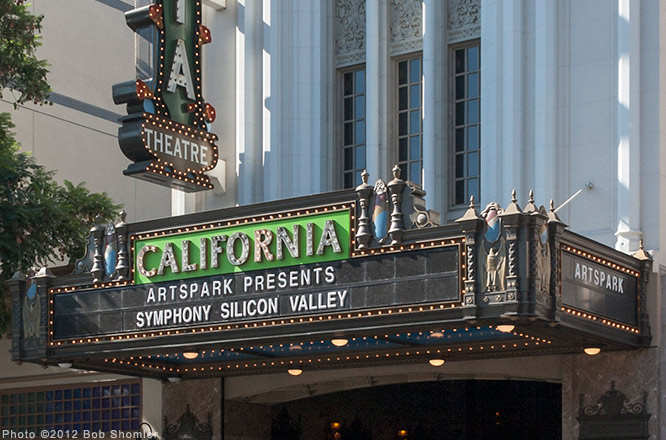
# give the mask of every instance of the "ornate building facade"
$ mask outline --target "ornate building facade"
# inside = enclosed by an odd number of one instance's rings
[[[3,428],[74,427],[98,431],[150,429],[172,439],[183,424],[212,439],[324,438],[435,438],[437,433],[460,438],[662,438],[666,429],[666,409],[662,402],[664,365],[662,279],[666,231],[661,228],[666,122],[666,73],[664,66],[666,6],[658,0],[507,1],[491,0],[202,0],[202,21],[213,37],[204,49],[201,73],[206,97],[218,114],[210,129],[219,136],[219,162],[210,174],[215,189],[191,194],[163,188],[120,175],[127,165],[114,134],[125,108],[111,103],[111,85],[134,76],[150,84],[156,35],[131,32],[123,14],[153,2],[128,0],[64,1],[67,7],[34,0],[34,11],[45,14],[43,56],[51,60],[55,105],[50,109],[25,108],[15,112],[19,141],[60,178],[87,181],[93,190],[108,192],[130,212],[129,228],[138,235],[215,222],[214,215],[248,219],[326,205],[357,203],[351,222],[352,256],[362,255],[361,227],[385,227],[385,236],[367,234],[367,250],[403,245],[388,232],[405,231],[404,247],[444,237],[461,249],[457,268],[462,289],[457,307],[506,307],[506,314],[443,316],[436,323],[394,321],[410,332],[358,326],[357,352],[336,352],[331,367],[303,368],[297,377],[270,369],[220,375],[153,375],[137,366],[138,348],[110,352],[99,362],[128,362],[134,370],[50,354],[42,359],[44,370],[4,338],[0,347],[29,362],[17,366],[9,356],[0,356],[0,408]],[[233,343],[205,340],[211,367],[250,368],[244,362],[296,359],[327,363],[301,350],[327,351],[328,337],[342,336],[330,329],[255,339],[241,333]],[[525,344],[554,344],[552,349],[532,346],[509,354],[451,354],[439,368],[412,351],[424,349],[419,331],[462,340],[453,350],[488,350],[500,327],[512,315]],[[35,301],[47,279],[66,290],[85,282],[53,268],[24,283],[20,344],[39,337]],[[397,265],[393,277],[412,280],[404,295],[446,291],[442,286],[428,290],[415,257],[411,264]],[[538,307],[558,309],[543,326],[521,315],[520,283],[522,279]],[[626,299],[630,281],[636,292],[632,309],[609,305],[620,319],[589,311],[607,307],[588,292],[607,287],[612,302]],[[207,352],[182,338],[161,346],[142,346],[150,356]],[[410,361],[384,359],[354,363],[373,338],[382,340],[382,356],[416,356]],[[84,166],[74,166],[50,145],[58,140],[69,155],[86,158]],[[223,354],[213,355],[221,346],[242,360],[234,367]],[[402,202],[406,223],[399,228],[393,215]],[[562,280],[569,278],[588,283],[580,292]],[[61,29],[67,29],[67,49],[55,43]],[[628,282],[596,265],[631,275]],[[376,287],[367,268],[364,289]],[[601,348],[594,356],[583,352],[583,348]],[[361,211],[372,200],[372,211]]]

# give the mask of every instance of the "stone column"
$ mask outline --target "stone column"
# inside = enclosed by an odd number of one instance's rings
[[[514,188],[522,195],[522,186],[525,165],[522,160],[522,151],[525,131],[524,108],[526,82],[524,76],[524,43],[526,32],[523,21],[526,15],[525,4],[522,0],[490,0],[483,2],[481,9],[481,21],[483,25],[481,29],[481,63],[482,67],[481,84],[482,95],[481,106],[481,137],[483,141],[481,191],[484,200],[500,200]]]
[[[388,74],[389,68],[387,56],[387,40],[386,29],[388,25],[386,0],[366,0],[366,160],[368,172],[373,176],[382,177],[384,170],[388,169],[387,155],[388,147],[387,127],[385,123],[386,118]]]
[[[556,75],[557,71],[557,53],[558,29],[556,25],[557,17],[558,3],[550,0],[536,0],[534,4],[535,12],[535,46],[534,59],[535,82],[534,89],[535,111],[534,147],[535,151],[534,162],[535,189],[538,194],[543,194],[547,197],[554,197],[557,157],[556,159],[557,97]]]
[[[640,230],[640,209],[641,205],[640,190],[640,132],[641,128],[640,97],[640,65],[641,61],[640,44],[640,11],[643,3],[629,0],[618,0],[617,31],[617,107],[616,111],[617,151],[617,227],[615,248],[625,252],[637,251],[642,234]]]
[[[292,159],[293,175],[291,179],[293,183],[292,196],[297,196],[327,191],[332,185],[332,170],[330,165],[333,161],[332,129],[330,112],[333,88],[329,85],[334,84],[333,51],[331,30],[333,2],[307,1],[293,4],[293,8],[288,14],[292,16],[291,29],[285,29],[285,33],[291,32],[293,39],[290,43],[292,69],[290,80],[282,82],[286,89],[291,89],[291,97],[284,97],[284,102],[291,98],[288,120],[284,121],[288,127],[293,127],[293,137],[294,153]],[[289,10],[283,1],[279,1],[283,8],[283,14]]]
[[[440,189],[436,182],[436,174],[441,171],[441,163],[438,159],[437,149],[439,146],[436,142],[436,126],[441,116],[437,109],[436,103],[441,79],[436,75],[437,67],[437,60],[442,56],[447,56],[447,51],[443,51],[438,43],[437,20],[439,9],[443,2],[439,0],[424,0],[422,18],[423,60],[423,137],[422,145],[423,151],[423,188],[434,200],[430,207],[441,212],[442,208],[439,198],[435,197]]]
[[[262,149],[262,70],[263,28],[263,0],[240,0],[238,6],[238,28],[236,36],[236,115],[237,120],[236,133],[236,173],[238,177],[238,202],[242,205],[260,201],[263,196]]]

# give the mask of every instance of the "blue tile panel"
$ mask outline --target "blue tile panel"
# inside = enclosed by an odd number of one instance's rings
[[[1,426],[6,429],[39,433],[43,430],[76,431],[80,437],[84,431],[96,432],[129,431],[138,430],[141,422],[141,384],[139,380],[132,381],[110,382],[95,384],[79,384],[53,387],[25,389],[0,390],[0,416]]]

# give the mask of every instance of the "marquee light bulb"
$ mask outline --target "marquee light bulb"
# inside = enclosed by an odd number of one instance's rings
[[[195,351],[185,351],[187,352],[183,352],[183,357],[190,360],[196,359],[199,355],[199,353]]]

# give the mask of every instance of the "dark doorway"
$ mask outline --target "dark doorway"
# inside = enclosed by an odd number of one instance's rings
[[[329,394],[277,405],[273,409],[273,440],[438,440],[442,439],[469,440],[485,439],[500,440],[541,439],[539,440],[561,439],[561,385],[541,382],[515,381],[461,381],[426,382],[372,387]]]

